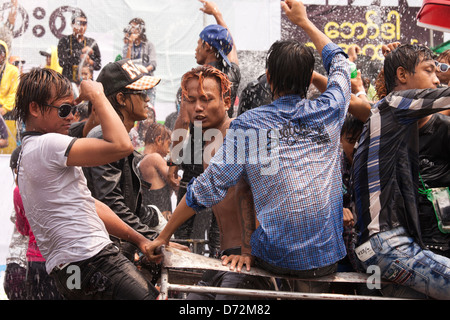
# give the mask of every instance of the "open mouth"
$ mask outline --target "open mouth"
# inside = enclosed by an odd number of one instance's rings
[[[205,116],[199,115],[195,117],[196,122],[197,121],[201,121],[204,122],[207,118]]]

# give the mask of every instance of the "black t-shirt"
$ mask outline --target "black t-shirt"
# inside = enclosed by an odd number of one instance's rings
[[[249,82],[243,90],[240,95],[239,101],[238,116],[247,111],[255,108],[260,106],[270,104],[272,101],[272,96],[269,85],[267,82],[267,78],[265,74],[261,74],[258,78],[259,79]]]
[[[450,187],[450,117],[439,113],[433,115],[430,119],[419,131],[419,164],[420,174],[424,183],[427,188],[440,187]],[[450,234],[444,234],[438,229],[437,222],[432,203],[427,199],[426,195],[420,194],[419,201],[419,216],[423,242],[430,247],[430,249],[440,248],[445,251],[450,249]],[[420,181],[420,187],[423,188],[422,181]]]

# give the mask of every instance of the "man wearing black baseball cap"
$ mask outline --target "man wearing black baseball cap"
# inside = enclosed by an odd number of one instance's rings
[[[151,240],[157,233],[141,221],[142,215],[152,214],[145,208],[141,208],[140,186],[146,182],[140,180],[135,171],[135,165],[142,155],[136,151],[126,157],[105,165],[93,167],[84,167],[83,170],[93,197],[107,205],[125,222],[139,233]],[[106,65],[95,80],[103,84],[104,93],[119,116],[128,132],[133,128],[135,121],[147,119],[149,97],[146,92],[158,84],[160,79],[146,75],[129,59],[124,59]],[[136,247],[129,242],[112,238],[127,258],[134,262]],[[88,133],[87,137],[103,138],[101,127],[97,126]]]

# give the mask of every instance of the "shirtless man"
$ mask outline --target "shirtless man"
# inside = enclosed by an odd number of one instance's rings
[[[188,185],[186,194],[175,210],[171,220],[151,245],[155,249],[161,245],[167,245],[172,228],[205,207],[211,207],[224,200],[231,187],[236,186],[243,177],[249,183],[254,200],[255,208],[254,212],[249,211],[254,222],[256,213],[259,226],[253,230],[246,224],[242,225],[245,234],[251,233],[251,253],[244,252],[243,263],[239,262],[237,270],[245,264],[249,270],[253,257],[261,268],[277,274],[301,277],[317,277],[334,273],[338,262],[346,254],[342,234],[342,196],[339,158],[340,146],[339,135],[351,96],[349,71],[345,53],[309,20],[303,3],[295,0],[285,0],[280,4],[290,20],[306,32],[323,58],[323,64],[329,75],[327,89],[318,100],[308,100],[306,95],[312,76],[315,61],[312,51],[294,39],[277,41],[272,45],[267,58],[267,74],[274,100],[272,104],[249,110],[232,121],[220,150],[209,163],[208,168]],[[268,139],[257,141],[265,144],[254,144],[249,138],[255,134]]]
[[[221,145],[232,120],[229,117],[227,112],[230,107],[230,91],[231,85],[226,75],[214,68],[206,66],[200,66],[186,73],[182,79],[182,102],[190,117],[190,121],[196,126],[200,126],[205,137],[212,136],[211,140],[205,143],[204,150],[203,165],[206,170],[210,157],[212,158]],[[215,215],[220,229],[221,255],[239,255],[241,251],[240,203],[243,202],[241,196],[249,193],[236,192],[236,188],[245,188],[245,183],[242,187],[239,183],[238,185],[230,188],[222,201],[212,206],[212,210]],[[207,271],[198,285],[238,288],[251,288],[266,289],[270,288],[263,278],[258,278],[231,272]],[[171,235],[185,220],[179,215],[173,215],[163,232]],[[188,295],[189,300],[206,299],[237,299],[231,295],[195,294]]]

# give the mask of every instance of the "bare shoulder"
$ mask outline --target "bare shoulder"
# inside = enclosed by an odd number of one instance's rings
[[[156,153],[148,153],[150,154],[146,154],[142,159],[140,163],[141,167],[143,165],[155,165],[164,162],[164,163],[166,162],[162,156],[160,154]]]

